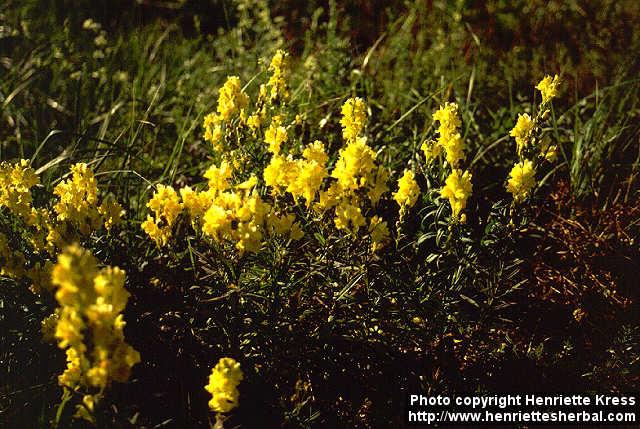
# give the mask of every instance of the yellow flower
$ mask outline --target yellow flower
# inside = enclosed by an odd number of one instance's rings
[[[387,169],[382,166],[379,166],[370,187],[367,194],[373,206],[377,205],[381,197],[384,193],[388,191],[387,181],[389,177],[389,173]]]
[[[242,254],[246,252],[256,252],[260,249],[263,235],[262,231],[265,217],[271,207],[261,199],[254,187],[257,182],[257,178],[253,177],[236,186],[234,191],[219,192],[212,200],[202,219],[202,232],[218,243],[230,242],[235,244],[235,248]]]
[[[414,173],[410,170],[406,170],[398,182],[398,191],[394,193],[394,199],[402,209],[411,208],[417,201],[420,191],[419,187],[414,177]]]
[[[60,197],[60,201],[53,207],[59,221],[68,220],[75,224],[80,230],[82,234],[87,234],[93,229],[97,228],[100,222],[99,214],[95,206],[97,201],[97,183],[93,173],[85,163],[78,163],[71,167],[72,178],[61,182],[54,188],[54,194]]]
[[[454,219],[458,218],[460,211],[466,207],[467,200],[472,192],[472,185],[471,181],[472,175],[467,171],[463,172],[458,169],[454,169],[447,178],[444,186],[441,191],[441,196],[449,200],[452,210],[452,216]]]
[[[343,128],[343,137],[347,143],[354,142],[361,134],[367,121],[366,106],[364,102],[361,98],[349,98],[343,105],[341,110],[342,118],[340,122]]]
[[[558,75],[556,75],[552,78],[548,74],[540,81],[536,87],[541,93],[542,97],[542,104],[546,103],[557,96],[557,91],[560,81]]]
[[[229,180],[232,175],[232,169],[228,162],[223,161],[219,167],[215,165],[211,165],[205,173],[204,176],[208,181],[208,185],[210,190],[215,191],[223,191],[229,188],[228,178]]]
[[[191,187],[187,186],[180,189],[180,194],[183,208],[187,210],[192,220],[200,219],[211,204],[211,193],[194,191]]]
[[[366,184],[366,180],[375,168],[375,162],[376,154],[366,143],[366,139],[362,138],[358,138],[349,142],[346,147],[342,148],[339,153],[339,157],[333,170],[331,176],[337,179],[340,187],[346,190],[356,190],[362,187]]]
[[[219,360],[209,376],[209,382],[204,389],[212,395],[209,406],[212,411],[222,413],[226,413],[238,406],[239,394],[237,387],[243,379],[243,373],[238,362],[231,358],[226,357]]]
[[[131,367],[141,360],[139,353],[126,343],[123,330],[125,323],[121,313],[125,308],[129,295],[124,287],[125,273],[121,269],[109,267],[99,270],[95,259],[89,252],[77,245],[71,245],[60,255],[52,273],[52,282],[57,288],[55,297],[60,307],[57,311],[58,317],[54,334],[61,349],[66,349],[67,359],[67,368],[59,378],[59,383],[65,387],[74,388],[79,385],[104,390],[112,380],[125,382],[128,377]]]
[[[382,221],[382,219],[378,216],[373,216],[370,221],[369,231],[371,238],[371,251],[375,253],[382,248],[389,242],[390,236],[389,230],[386,221]]]
[[[31,204],[32,198],[30,189],[39,183],[39,179],[34,170],[29,166],[29,162],[23,159],[18,163],[13,164],[5,162],[0,163],[0,207],[5,207],[15,215],[22,218],[27,224],[32,210]]]
[[[334,222],[337,229],[341,230],[345,230],[354,234],[357,234],[359,228],[365,225],[366,221],[359,206],[356,201],[343,200],[336,206]]]
[[[265,141],[269,146],[269,151],[275,155],[280,154],[280,149],[282,144],[287,142],[288,137],[286,129],[282,124],[282,118],[279,116],[274,116],[271,121],[269,128],[265,131]]]
[[[282,155],[273,155],[269,163],[265,168],[263,172],[263,177],[266,185],[272,187],[273,193],[278,194],[280,193],[282,189],[287,187],[293,177],[297,175],[298,164],[291,159],[283,157]]]
[[[217,109],[220,119],[224,121],[229,121],[233,115],[238,114],[248,105],[249,97],[243,92],[240,79],[236,76],[230,76],[220,90]]]
[[[545,137],[542,141],[540,147],[540,155],[546,160],[550,162],[555,162],[557,158],[557,145],[551,143],[549,139]]]
[[[117,202],[109,200],[110,201],[105,201],[98,207],[98,211],[100,215],[104,218],[104,225],[106,230],[110,230],[112,226],[119,223],[122,217],[125,213],[121,206]]]
[[[461,124],[458,114],[458,105],[455,103],[446,102],[445,105],[440,107],[433,115],[433,119],[439,121],[440,125],[437,131],[439,135],[437,142],[426,142],[422,144],[422,149],[428,162],[436,156],[444,149],[447,161],[454,168],[464,156],[464,143],[459,132],[457,131]]]
[[[449,135],[441,136],[440,141],[440,145],[444,148],[446,155],[447,162],[452,166],[456,166],[464,157],[464,141],[459,133],[455,133]]]
[[[272,59],[268,70],[272,73],[266,86],[270,88],[270,101],[281,100],[285,100],[288,98],[289,94],[286,82],[288,67],[288,54],[282,50],[277,50],[277,51]]]
[[[424,141],[422,145],[421,144],[421,149],[424,153],[426,162],[428,163],[437,157],[441,153],[442,147],[438,142],[431,140],[427,141]]]
[[[247,118],[247,124],[251,130],[255,133],[258,129],[260,129],[262,125],[263,119],[262,115],[258,112],[253,114]]]
[[[535,171],[532,162],[528,160],[524,160],[526,161],[515,164],[510,173],[507,185],[507,189],[513,196],[515,202],[517,203],[522,201],[528,196],[535,185]]]
[[[461,123],[458,113],[458,105],[455,103],[445,102],[444,106],[441,106],[433,115],[433,119],[440,122],[438,130],[437,130],[440,136],[449,135],[455,132],[460,127]]]
[[[152,198],[146,205],[153,211],[155,218],[148,216],[146,220],[141,224],[142,229],[155,241],[158,246],[165,246],[171,235],[173,226],[183,207],[180,203],[179,198],[173,187],[159,184]]]
[[[326,154],[324,145],[321,141],[317,140],[312,143],[306,146],[303,152],[303,158],[310,162],[315,161],[318,165],[325,166],[328,160],[328,155]]]
[[[156,218],[164,220],[168,226],[172,226],[180,213],[182,208],[180,204],[179,198],[173,187],[160,184],[158,184],[157,189],[152,198],[146,205],[154,212]]]
[[[336,205],[337,205],[339,197],[341,193],[339,186],[337,182],[333,182],[326,190],[320,191],[319,196],[319,201],[316,203],[315,208],[318,211],[322,212],[322,211],[330,209]]]
[[[519,115],[516,125],[510,132],[510,136],[515,137],[517,149],[519,155],[525,147],[529,144],[534,123],[529,115],[525,113]]]

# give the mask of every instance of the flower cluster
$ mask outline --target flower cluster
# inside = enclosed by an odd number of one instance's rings
[[[340,122],[343,128],[343,136],[346,142],[349,143],[354,142],[361,135],[367,120],[366,107],[364,101],[360,98],[351,98],[344,103],[341,109],[342,118]]]
[[[87,394],[84,399],[85,407],[79,407],[79,414],[90,419],[87,413],[91,411],[100,394],[112,381],[125,382],[128,378],[132,367],[140,361],[140,355],[135,349],[125,342],[124,331],[125,322],[122,314],[130,294],[124,288],[125,272],[117,268],[108,267],[99,269],[95,258],[86,250],[77,245],[71,245],[60,255],[52,273],[52,281],[56,289],[55,297],[59,305],[58,316],[54,335],[58,342],[58,346],[66,351],[67,361],[67,368],[59,377],[59,384],[65,388],[77,390],[83,387],[100,393]]]
[[[302,158],[296,159],[290,155],[286,157],[279,153],[274,153],[269,163],[263,171],[263,177],[266,185],[270,187],[274,194],[280,194],[285,191],[291,194],[294,199],[303,198],[307,207],[310,207],[328,174],[326,166],[328,159],[323,143],[318,140],[306,146],[303,152]]]
[[[273,102],[277,100],[284,101],[289,97],[288,87],[286,82],[288,65],[287,60],[288,54],[282,50],[277,50],[271,61],[268,69],[271,73],[267,86],[269,90],[269,99]]]
[[[0,165],[0,207],[5,207],[15,215],[19,217],[27,224],[33,224],[34,219],[33,214],[31,188],[40,183],[39,179],[34,170],[29,166],[29,162],[23,159],[18,163],[14,164],[3,162]]]
[[[398,182],[399,189],[394,195],[394,199],[402,209],[410,208],[415,204],[419,195],[420,191],[419,187],[414,177],[414,173],[410,170],[406,170]]]
[[[387,183],[390,173],[382,166],[376,165],[376,153],[368,146],[366,138],[363,134],[367,118],[366,111],[366,106],[363,100],[359,98],[352,98],[343,103],[341,124],[346,145],[339,150],[339,156],[330,175],[333,180],[325,190],[320,191],[319,200],[315,207],[322,212],[335,207],[334,223],[337,229],[357,234],[360,228],[366,225],[366,218],[364,212],[367,205],[373,208],[377,205],[381,197],[388,190]],[[380,231],[387,231],[385,221],[380,221]],[[378,249],[382,247],[383,240],[374,248]]]
[[[191,220],[192,226],[207,237],[220,244],[231,242],[240,253],[259,251],[263,237],[267,233],[284,236],[296,240],[302,238],[302,230],[294,215],[280,212],[270,204],[264,201],[255,188],[258,181],[254,175],[244,182],[234,185],[230,184],[232,169],[224,160],[219,166],[212,165],[205,174],[209,187],[201,192],[188,187],[180,189],[180,198],[171,186],[158,185],[157,190],[147,205],[154,213],[155,217],[149,216],[142,226],[143,230],[160,246],[166,245],[178,217],[183,211]]]
[[[186,187],[179,191],[182,202],[171,187],[160,186],[147,206],[155,213],[141,225],[145,232],[160,246],[164,246],[170,238],[178,215],[183,211],[190,217],[192,226],[204,236],[217,243],[232,243],[240,254],[259,251],[264,237],[279,236],[294,240],[302,238],[304,234],[301,225],[283,203],[290,197],[296,205],[303,202],[305,207],[323,215],[333,210],[335,228],[354,234],[367,225],[367,211],[377,205],[381,197],[387,191],[388,171],[375,163],[376,154],[367,144],[363,134],[366,121],[366,105],[362,99],[352,97],[343,104],[341,121],[345,143],[331,172],[327,168],[329,157],[321,140],[309,143],[297,152],[287,147],[289,133],[281,115],[273,115],[269,126],[264,133],[263,153],[270,157],[260,177],[252,176],[240,184],[232,179],[243,175],[243,171],[232,161],[223,160],[211,166],[204,175],[208,182],[207,190],[199,191]],[[389,238],[387,223],[378,217],[369,219],[373,250],[381,249]],[[407,190],[407,204],[415,202],[418,190]],[[254,133],[261,128],[257,121]],[[266,188],[266,195],[259,192]],[[273,63],[278,64],[280,60],[276,58]]]
[[[221,141],[224,136],[223,126],[236,117],[240,117],[244,121],[245,111],[249,101],[248,95],[243,91],[240,79],[236,76],[230,76],[225,83],[220,89],[217,107],[217,111],[206,115],[204,119],[204,126],[205,132],[204,136],[205,140],[211,143],[217,151],[222,151]]]
[[[441,196],[449,200],[452,210],[452,215],[454,219],[458,218],[461,212],[466,206],[467,200],[470,196],[472,192],[471,173],[467,171],[463,171],[459,169],[454,169],[446,180],[445,185],[441,191]]]
[[[36,208],[33,204],[31,189],[40,183],[39,178],[26,159],[13,164],[5,162],[0,164],[0,208],[5,208],[13,215],[22,221],[23,227],[20,246],[9,245],[9,236],[0,234],[0,259],[2,263],[2,273],[17,280],[26,277],[31,281],[31,290],[37,293],[44,289],[50,289],[50,274],[52,265],[49,260],[60,249],[68,243],[87,236],[103,226],[107,230],[122,219],[123,211],[118,203],[106,200],[99,204],[97,182],[91,170],[84,164],[77,164],[71,167],[71,178],[61,181],[54,189],[53,194],[59,197],[52,210],[46,207]],[[34,253],[28,258],[24,257],[24,252],[29,249]]]
[[[513,196],[515,202],[518,203],[524,200],[529,194],[535,185],[535,172],[532,161],[528,160],[523,161],[515,164],[509,174],[509,177],[507,183],[507,189]]]
[[[439,135],[438,140],[424,142],[421,148],[425,155],[427,162],[429,162],[444,150],[447,162],[454,168],[464,156],[464,142],[458,130],[461,124],[458,114],[458,105],[455,103],[446,102],[445,105],[440,107],[433,115],[433,119],[439,122],[439,127],[437,131]]]
[[[237,388],[243,378],[243,373],[238,362],[231,358],[227,357],[220,359],[218,363],[213,367],[209,378],[209,382],[204,389],[212,395],[209,406],[212,411],[220,413],[226,413],[238,406],[239,397],[239,393]]]
[[[154,214],[154,216],[148,216],[146,220],[141,224],[142,229],[160,246],[164,246],[171,236],[173,226],[182,209],[179,198],[175,190],[170,186],[166,186],[159,184],[152,198],[147,204]]]
[[[440,197],[448,199],[452,210],[452,220],[464,222],[466,217],[460,213],[466,207],[468,198],[472,195],[472,174],[456,167],[464,158],[464,143],[458,130],[461,125],[461,121],[458,115],[458,107],[456,103],[447,102],[433,114],[433,119],[439,121],[438,133],[440,138],[435,142],[426,142],[422,144],[422,149],[428,162],[441,151],[445,151],[447,162],[452,169],[445,182],[445,186],[440,190]]]
[[[98,191],[97,182],[93,173],[84,162],[71,166],[71,178],[60,182],[52,192],[60,198],[53,208],[59,221],[67,221],[77,229],[83,235],[87,235],[92,231],[98,229],[102,223],[107,230],[120,221],[123,211],[119,204],[109,201],[105,201],[99,206],[97,197]]]
[[[542,99],[542,104],[546,104],[552,99],[556,97],[558,93],[558,88],[560,84],[560,80],[557,74],[553,78],[547,75],[542,79],[536,87],[541,93]]]
[[[557,157],[557,146],[551,143],[548,136],[542,136],[541,124],[545,121],[549,114],[549,110],[541,110],[532,118],[527,114],[520,114],[515,127],[511,130],[510,135],[515,138],[517,150],[518,160],[510,171],[506,186],[507,191],[512,194],[514,203],[520,203],[530,195],[535,185],[536,165],[542,161],[554,162]],[[548,76],[542,79],[536,87],[542,93],[542,107],[548,104],[557,94],[560,81],[557,75],[552,78]]]
[[[514,137],[516,142],[518,154],[521,154],[524,149],[528,146],[531,139],[531,135],[534,128],[534,123],[529,115],[525,113],[519,115],[516,125],[510,132],[510,136]]]

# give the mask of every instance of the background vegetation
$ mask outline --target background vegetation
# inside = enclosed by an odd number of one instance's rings
[[[96,237],[88,245],[101,262],[124,268],[131,297],[125,315],[127,340],[143,355],[128,384],[114,384],[101,411],[104,427],[205,427],[210,418],[204,386],[211,367],[221,356],[234,355],[245,372],[239,408],[232,415],[228,427],[382,427],[403,422],[402,409],[406,391],[633,391],[639,388],[640,334],[638,299],[640,120],[639,92],[640,4],[635,1],[480,1],[350,2],[172,1],[7,0],[0,5],[0,159],[29,158],[44,182],[35,194],[42,202],[75,161],[89,162],[105,191],[114,195],[127,211],[125,224],[108,237]],[[369,141],[384,165],[397,172],[418,161],[421,142],[434,134],[432,112],[447,99],[459,103],[474,182],[474,195],[468,210],[469,224],[460,240],[451,245],[441,207],[429,195],[407,224],[414,239],[372,263],[338,240],[337,248],[308,247],[260,256],[244,274],[242,290],[229,290],[229,267],[205,248],[192,247],[187,239],[169,251],[160,251],[140,228],[155,183],[182,186],[199,182],[210,161],[201,126],[204,115],[215,109],[218,89],[229,75],[239,75],[243,82],[265,79],[265,64],[279,47],[292,53],[290,88],[298,108],[305,113],[304,140],[322,139],[332,149],[340,147],[339,107],[350,96],[362,96],[370,106]],[[82,427],[87,423],[71,420],[72,407],[59,408],[61,391],[56,378],[64,367],[64,353],[41,340],[40,321],[50,313],[52,303],[7,279],[0,279],[0,423],[7,427],[48,427],[57,417],[63,427]],[[561,73],[564,89],[554,104],[551,134],[559,149],[559,162],[547,172],[542,189],[514,229],[510,229],[505,177],[515,160],[514,142],[507,136],[519,113],[531,111],[535,85],[545,73]],[[99,31],[82,29],[89,17],[103,26]],[[426,194],[438,191],[436,184],[420,183]],[[256,85],[246,89],[254,97]]]

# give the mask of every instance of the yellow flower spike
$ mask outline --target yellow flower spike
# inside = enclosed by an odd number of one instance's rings
[[[67,368],[59,378],[59,384],[69,388],[80,386],[97,388],[101,390],[107,387],[112,380],[127,381],[121,375],[124,369],[118,366],[125,362],[127,376],[132,366],[141,360],[139,354],[125,342],[123,333],[124,321],[120,313],[124,310],[129,294],[125,289],[125,273],[116,267],[107,267],[98,271],[97,261],[89,252],[77,245],[71,245],[60,255],[52,273],[52,282],[57,288],[55,296],[60,307],[57,311],[58,317],[55,330],[55,336],[61,349],[66,349],[67,359]]]
[[[354,142],[361,134],[367,121],[366,106],[364,102],[361,98],[349,98],[343,105],[341,110],[342,118],[340,122],[343,128],[343,137],[347,143]]]
[[[356,201],[343,200],[336,206],[334,222],[337,229],[341,230],[345,230],[356,235],[360,228],[366,224],[366,220],[362,213],[361,209]]]
[[[375,162],[376,154],[366,143],[366,138],[356,138],[355,141],[351,141],[343,148],[339,151],[339,157],[330,177],[336,178],[340,187],[343,189],[353,191],[363,187],[365,180],[376,167]]]
[[[249,98],[244,92],[239,77],[235,76],[229,76],[221,89],[220,87],[217,111],[220,120],[225,121],[229,121],[234,114],[239,114],[248,106]]]
[[[525,161],[515,164],[510,173],[507,183],[507,189],[513,196],[515,202],[518,203],[525,199],[528,196],[535,185],[535,171],[532,163],[529,159]]]
[[[464,158],[464,142],[458,130],[461,124],[461,121],[458,114],[458,104],[447,102],[436,111],[433,115],[433,119],[440,123],[439,127],[437,131],[439,135],[437,142],[426,142],[422,144],[422,149],[428,162],[436,156],[444,149],[447,161],[453,168]]]
[[[519,155],[524,148],[528,146],[530,142],[531,134],[533,130],[534,125],[533,121],[529,115],[525,113],[519,115],[517,122],[515,126],[510,132],[510,136],[515,137],[516,142],[517,146],[517,151]]]
[[[557,159],[557,145],[551,143],[549,137],[543,139],[540,148],[540,155],[546,160],[550,162],[555,162]]]
[[[414,177],[414,173],[410,170],[406,170],[398,182],[398,191],[393,194],[394,199],[402,209],[411,208],[417,201],[420,191],[419,187]]]
[[[472,185],[471,181],[472,175],[467,171],[461,172],[463,171],[455,168],[450,174],[446,180],[445,185],[441,191],[441,196],[448,199],[452,209],[452,218],[458,219],[461,211],[466,207],[466,203],[472,192]],[[462,222],[462,217],[459,218]],[[466,215],[464,218],[466,222]]]
[[[286,129],[282,124],[282,118],[279,116],[274,116],[271,121],[269,128],[265,131],[265,141],[269,146],[269,151],[275,155],[280,154],[281,145],[287,142],[288,136]]]
[[[286,101],[289,96],[288,87],[286,81],[288,77],[288,54],[282,50],[277,50],[271,61],[268,70],[272,73],[266,86],[269,88],[269,100],[272,101],[279,100]],[[263,87],[261,87],[260,90],[261,96],[266,97],[266,94],[262,95]],[[266,88],[263,90],[266,92]]]
[[[209,406],[212,411],[222,413],[228,413],[234,408],[238,406],[239,398],[239,393],[237,388],[243,378],[243,373],[238,362],[231,358],[226,357],[221,359],[212,369],[209,379],[209,383],[205,386],[205,390],[212,395]]]
[[[121,221],[122,217],[125,213],[120,204],[114,201],[105,201],[98,207],[98,211],[104,219],[104,224],[106,231],[110,230],[112,226],[117,224]]]
[[[230,179],[232,175],[232,169],[230,165],[227,161],[223,161],[219,167],[215,165],[211,165],[205,173],[204,178],[208,179],[208,183],[209,189],[216,191],[226,191],[229,187],[228,179]]]
[[[542,97],[542,104],[546,104],[552,99],[556,97],[558,93],[558,88],[560,84],[560,80],[557,74],[552,78],[548,75],[541,80],[536,87],[541,93]]]
[[[171,236],[173,226],[183,208],[179,198],[173,187],[159,184],[152,198],[146,205],[153,211],[155,217],[148,216],[146,220],[141,225],[142,229],[155,241],[158,246],[164,246]]]
[[[389,190],[387,184],[389,177],[389,171],[382,166],[378,166],[375,176],[370,184],[372,185],[369,189],[367,194],[373,206],[377,205],[382,195]]]
[[[442,146],[438,142],[430,140],[432,141],[424,141],[422,145],[421,144],[421,149],[425,156],[425,161],[428,163],[434,159],[442,152]]]

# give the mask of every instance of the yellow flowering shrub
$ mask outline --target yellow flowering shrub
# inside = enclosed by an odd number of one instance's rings
[[[305,234],[295,214],[286,207],[286,198],[292,198],[295,204],[303,202],[307,210],[312,209],[321,216],[332,210],[336,229],[355,234],[367,224],[367,212],[377,205],[387,188],[389,173],[384,167],[376,165],[376,154],[367,144],[363,134],[367,119],[365,102],[358,98],[350,98],[343,105],[341,122],[345,144],[340,150],[333,171],[328,170],[329,156],[323,143],[317,139],[298,150],[288,147],[289,136],[282,114],[272,114],[270,125],[264,132],[264,149],[256,148],[268,157],[268,163],[263,167],[261,176],[253,176],[247,181],[234,185],[247,167],[236,162],[237,154],[248,149],[242,147],[226,148],[220,145],[214,147],[215,154],[222,162],[212,165],[204,174],[209,188],[201,192],[188,187],[175,191],[169,187],[160,186],[147,205],[154,212],[142,224],[143,231],[161,247],[166,245],[172,234],[176,219],[182,211],[191,219],[191,224],[197,234],[218,244],[232,243],[240,255],[260,250],[263,240],[276,235],[298,241]],[[286,84],[278,83],[284,76],[286,54],[276,53],[269,68],[271,75],[268,84],[260,86],[256,112],[249,116],[251,123],[246,138],[259,139],[260,128],[266,117],[265,102],[282,101]],[[376,234],[374,250],[381,249],[389,233],[386,224],[380,218],[369,232]],[[222,119],[219,113],[205,117],[205,139],[209,140],[210,134]],[[280,95],[274,98],[266,94],[267,89]],[[298,113],[295,123],[302,122]],[[183,202],[178,201],[178,192]]]
[[[23,227],[19,243],[9,243],[9,237],[0,231],[0,273],[17,280],[28,279],[31,284],[31,290],[36,293],[51,289],[50,275],[52,266],[51,258],[55,256],[57,251],[73,241],[87,237],[92,233],[103,228],[107,231],[120,222],[124,212],[117,202],[106,199],[100,203],[97,184],[94,174],[86,164],[79,163],[72,166],[70,170],[70,177],[59,182],[53,190],[53,195],[57,198],[52,207],[33,207],[32,188],[40,183],[40,178],[25,159],[15,163],[4,162],[0,164],[0,209],[4,208],[11,214],[21,220]],[[27,251],[33,255],[28,258],[24,255]]]
[[[238,362],[231,358],[226,357],[220,359],[218,363],[213,367],[210,375],[208,384],[205,386],[205,390],[210,393],[212,397],[209,403],[209,408],[213,411],[219,413],[227,413],[238,406],[239,400],[239,393],[237,388],[243,378],[243,373]]]

